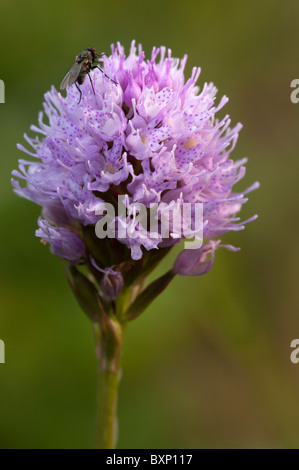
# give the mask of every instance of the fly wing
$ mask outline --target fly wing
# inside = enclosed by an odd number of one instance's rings
[[[62,81],[60,85],[60,89],[62,90],[69,86],[70,86],[75,83],[81,71],[81,69],[83,65],[83,63],[77,64],[79,63],[74,63],[74,64],[69,70],[66,74]]]

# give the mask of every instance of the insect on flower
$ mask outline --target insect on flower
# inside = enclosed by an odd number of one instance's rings
[[[118,84],[108,76],[98,65],[94,65],[96,61],[100,56],[93,47],[88,47],[79,54],[76,58],[75,62],[66,74],[62,81],[60,85],[60,89],[62,90],[74,84],[75,84],[80,94],[80,98],[78,104],[81,102],[82,92],[78,85],[82,85],[87,74],[88,75],[92,88],[94,95],[95,93],[92,81],[90,75],[90,70],[97,68],[111,81],[116,84]]]

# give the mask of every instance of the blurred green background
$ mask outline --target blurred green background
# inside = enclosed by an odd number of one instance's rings
[[[290,102],[291,80],[299,78],[298,39],[299,1],[155,1],[42,1],[0,0],[0,77],[6,84],[6,104],[0,104],[0,213],[1,217],[0,270],[0,338],[6,342],[6,364],[0,364],[0,448],[90,448],[94,447],[96,364],[90,324],[78,307],[66,282],[61,260],[50,254],[34,235],[40,208],[14,195],[10,185],[10,173],[23,155],[15,147],[31,124],[36,124],[44,93],[53,84],[57,87],[76,54],[89,45],[108,53],[112,42],[120,41],[128,48],[132,39],[142,43],[148,55],[153,45],[171,47],[175,57],[189,56],[186,76],[196,64],[203,68],[199,84],[212,80],[219,89],[219,99],[224,93],[231,99],[225,110],[231,115],[233,124],[241,121],[244,126],[232,158],[249,157],[246,176],[238,188],[245,188],[258,179],[262,187],[253,193],[242,212],[242,218],[258,213],[259,219],[246,227],[245,231],[226,235],[222,240],[243,247],[240,253],[217,251],[215,265],[208,275],[197,278],[176,278],[165,293],[127,330],[119,404],[120,448],[222,448],[299,447],[299,366],[290,362],[290,341],[299,337],[298,284],[299,261],[298,240],[299,235],[298,202],[299,105]],[[159,270],[160,274],[172,264],[173,253]]]

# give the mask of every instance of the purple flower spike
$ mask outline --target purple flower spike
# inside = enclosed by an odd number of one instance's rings
[[[36,236],[40,237],[44,243],[49,243],[50,247],[50,251],[54,254],[68,261],[72,264],[77,264],[84,255],[85,251],[85,247],[84,243],[80,237],[76,234],[67,228],[55,227],[50,224],[45,219],[39,218],[38,222],[39,228],[36,232]]]

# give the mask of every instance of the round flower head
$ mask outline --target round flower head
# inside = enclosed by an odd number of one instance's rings
[[[45,96],[44,111],[39,117],[39,127],[30,127],[40,135],[34,138],[24,137],[34,150],[29,151],[19,144],[20,149],[38,160],[33,162],[20,160],[19,171],[13,171],[14,176],[27,182],[23,188],[17,180],[13,180],[15,191],[20,195],[40,204],[44,221],[39,221],[40,229],[35,233],[50,244],[52,251],[63,258],[78,262],[89,255],[96,257],[89,245],[85,251],[77,238],[84,237],[87,228],[94,227],[103,216],[98,209],[110,202],[116,209],[118,196],[122,196],[125,209],[141,203],[147,210],[158,204],[161,212],[172,204],[190,203],[193,219],[195,203],[203,203],[203,237],[207,240],[245,227],[236,217],[246,199],[245,193],[257,187],[257,182],[243,193],[233,192],[233,187],[244,175],[246,158],[235,162],[229,157],[236,144],[241,123],[230,129],[229,115],[220,120],[216,118],[217,112],[229,101],[225,96],[216,104],[216,87],[212,84],[204,84],[201,90],[196,84],[201,70],[194,67],[190,79],[184,80],[185,56],[182,60],[174,59],[166,48],[153,49],[151,57],[147,60],[140,44],[136,50],[134,40],[127,58],[121,44],[113,45],[111,56],[103,56],[103,73],[97,69],[90,72],[93,88],[87,77],[81,86],[82,98],[78,105],[80,95],[75,85],[68,88],[65,98],[53,87]],[[176,244],[183,236],[173,235],[166,240],[159,228],[154,235],[140,220],[137,209],[114,214],[110,223],[117,222],[116,241],[129,249],[131,259],[138,260],[147,252]],[[71,239],[76,248],[73,257],[65,247]],[[120,234],[126,228],[126,236]],[[189,235],[197,233],[195,228]],[[44,123],[44,113],[48,122]],[[103,241],[98,239],[98,247]]]

